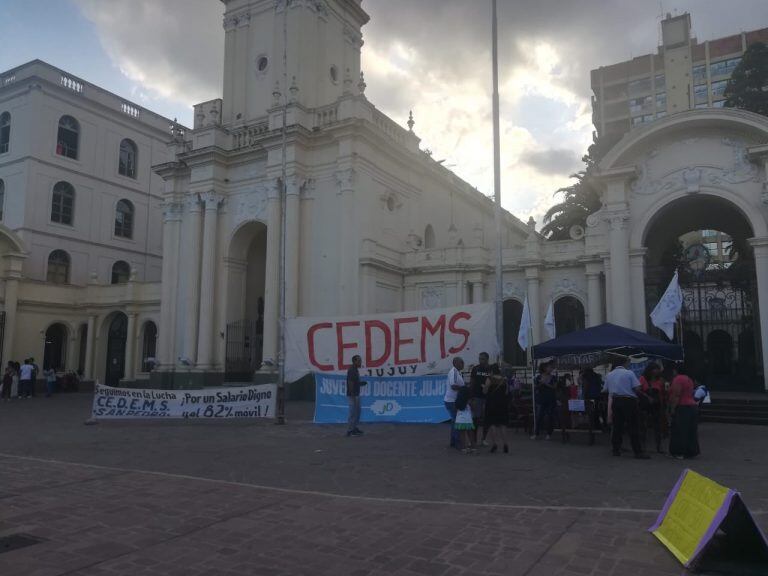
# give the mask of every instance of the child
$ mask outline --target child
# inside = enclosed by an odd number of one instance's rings
[[[474,427],[471,410],[469,403],[470,390],[468,386],[463,386],[458,390],[456,400],[456,408],[457,412],[454,427],[460,434],[462,453],[467,454],[476,452],[471,443],[471,437]]]

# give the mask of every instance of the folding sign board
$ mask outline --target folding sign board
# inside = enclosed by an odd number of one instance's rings
[[[768,574],[768,542],[744,503],[739,493],[729,489],[691,470],[685,470],[672,490],[655,524],[649,529],[686,568],[699,569],[738,574]]]

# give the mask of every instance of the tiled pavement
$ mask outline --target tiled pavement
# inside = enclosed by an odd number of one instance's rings
[[[318,427],[300,419],[306,415],[303,406],[291,406],[296,417],[284,428],[265,423],[115,423],[84,427],[88,397],[69,396],[0,405],[0,536],[21,532],[43,539],[41,543],[0,555],[0,575],[305,575],[596,575],[680,575],[680,565],[646,531],[683,465],[662,457],[648,462],[610,458],[604,445],[533,443],[521,434],[512,436],[512,454],[465,457],[443,449],[446,427],[384,426],[370,428],[364,438],[344,439],[337,427]],[[748,505],[763,512],[767,507],[765,429],[709,425],[701,428],[705,456],[694,468],[744,492]],[[768,514],[759,514],[759,523],[768,528]]]

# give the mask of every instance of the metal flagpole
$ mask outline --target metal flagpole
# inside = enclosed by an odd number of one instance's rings
[[[493,75],[493,127],[494,149],[494,180],[496,241],[497,247],[495,274],[496,288],[495,301],[497,346],[499,351],[499,359],[503,358],[503,285],[502,268],[503,264],[502,249],[502,223],[501,200],[500,147],[500,121],[498,80],[498,41],[497,18],[497,0],[492,0],[492,43]]]
[[[532,376],[531,383],[533,419],[533,426],[532,435],[536,435],[536,424],[537,420],[535,398],[535,389],[536,367],[533,358],[532,350],[533,342],[533,327],[531,322],[529,330],[529,346],[527,351],[527,357],[529,365],[531,368],[531,372]]]
[[[284,0],[283,9],[283,103],[282,116],[282,132],[281,153],[282,157],[280,195],[280,239],[279,262],[279,342],[278,361],[277,424],[285,424],[285,330],[286,308],[286,273],[285,269],[286,249],[287,195],[287,116],[288,94],[287,70],[288,10],[289,0]]]

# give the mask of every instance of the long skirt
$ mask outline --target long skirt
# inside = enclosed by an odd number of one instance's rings
[[[699,455],[700,452],[698,438],[698,407],[694,406],[677,406],[675,410],[672,422],[669,452],[674,456],[680,456],[691,458]]]

